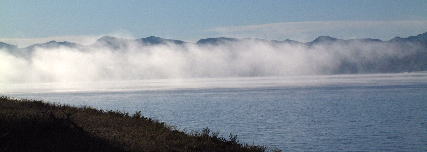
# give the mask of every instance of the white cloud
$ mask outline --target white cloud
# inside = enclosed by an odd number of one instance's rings
[[[251,25],[237,26],[219,27],[208,30],[222,36],[237,37],[252,37],[270,39],[285,39],[287,38],[302,41],[309,41],[320,35],[328,35],[346,39],[351,38],[365,38],[367,37],[385,39],[389,39],[395,36],[404,36],[402,37],[423,33],[427,31],[427,20],[400,20],[396,21],[316,21],[294,22],[285,22],[266,24]]]

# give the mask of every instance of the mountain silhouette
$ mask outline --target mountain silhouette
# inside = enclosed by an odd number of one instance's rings
[[[338,41],[342,41],[341,40],[333,37],[327,36],[320,36],[318,37],[312,41],[307,43],[307,45],[312,46],[310,45],[323,44],[328,43],[326,44],[334,43]]]
[[[58,42],[53,40],[45,43],[30,45],[32,46],[27,47],[27,49],[31,50],[35,48],[50,48],[63,47],[67,47],[71,48],[80,46],[76,43],[66,41],[60,42]]]
[[[410,36],[406,38],[396,37],[390,40],[389,41],[389,42],[406,43],[418,43],[423,45],[427,47],[427,32],[420,34],[416,36]]]
[[[109,36],[103,36],[96,41],[94,45],[103,46],[114,49],[120,49],[128,47],[128,45],[131,40]]]
[[[18,46],[9,44],[2,42],[0,42],[0,49],[6,49],[10,50],[17,49],[17,47]]]
[[[216,38],[209,38],[201,39],[196,42],[199,45],[217,45],[228,42],[235,42],[239,40],[240,39],[233,38],[223,37],[220,37]]]
[[[341,44],[353,42],[360,42],[383,43],[413,43],[422,44],[427,46],[427,32],[418,35],[406,37],[407,38],[396,37],[387,41],[385,41],[378,39],[369,38],[357,39],[347,39],[349,40],[335,38],[330,36],[320,36],[316,38],[312,41],[306,43],[288,39],[284,40],[269,40],[253,38],[244,38],[242,39],[226,37],[204,38],[199,40],[194,44],[201,45],[219,45],[223,44],[249,40],[254,41],[266,42],[275,43],[283,43],[304,45],[308,46],[330,44]],[[102,36],[96,41],[94,45],[101,45],[116,49],[127,47],[130,42],[134,42],[145,45],[159,45],[170,44],[181,45],[189,43],[181,40],[167,39],[155,36],[151,36],[143,38],[135,39],[129,39],[121,38],[110,36]],[[45,43],[34,44],[26,48],[32,49],[36,47],[41,47],[48,48],[64,46],[65,47],[72,47],[83,46],[76,43],[66,41],[58,42],[53,40]],[[8,44],[6,43],[0,42],[0,48],[4,48],[11,49],[17,48],[17,46]]]
[[[165,44],[170,43],[178,45],[184,44],[185,42],[180,40],[166,39],[154,36],[149,36],[149,37],[137,39],[136,41],[137,41],[146,45],[152,45]]]

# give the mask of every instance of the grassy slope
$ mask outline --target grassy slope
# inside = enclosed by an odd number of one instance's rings
[[[57,105],[45,103],[41,101],[11,99],[6,97],[0,97],[0,151],[102,151],[106,152],[111,151],[204,151],[208,152],[219,151],[223,152],[230,151],[251,151],[256,152],[261,151],[265,151],[265,147],[255,146],[251,146],[238,143],[235,137],[231,136],[229,140],[220,137],[206,129],[199,133],[188,134],[180,131],[175,130],[163,123],[148,118],[142,117],[139,112],[131,116],[126,113],[99,110],[91,108],[85,107],[78,108],[64,105]]]

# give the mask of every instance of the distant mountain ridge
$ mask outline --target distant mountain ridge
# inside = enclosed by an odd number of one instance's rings
[[[274,43],[283,43],[296,44],[310,46],[327,44],[340,43],[347,43],[352,41],[367,42],[405,43],[420,43],[427,46],[427,32],[414,36],[410,36],[405,38],[397,37],[391,39],[387,41],[385,41],[378,39],[367,38],[359,39],[340,39],[329,36],[320,36],[309,42],[301,42],[293,40],[288,39],[284,40],[269,40],[261,39],[245,38],[241,39],[237,38],[226,37],[204,38],[199,40],[194,44],[201,45],[217,45],[227,43],[231,43],[240,41],[251,40],[267,42]],[[121,38],[110,36],[102,36],[92,45],[99,44],[104,45],[113,48],[118,49],[126,46],[130,42],[135,42],[139,44],[146,45],[157,45],[172,44],[179,45],[191,43],[180,40],[171,39],[167,39],[155,36],[151,36],[143,38],[135,39],[129,39]],[[25,48],[26,49],[33,49],[37,47],[47,48],[60,47],[72,47],[83,46],[76,43],[66,41],[58,42],[53,40],[45,43],[34,44]],[[16,49],[17,46],[8,43],[0,42],[0,48],[12,49]]]
[[[420,34],[416,36],[410,36],[406,38],[396,37],[388,41],[391,42],[408,42],[423,43],[425,45],[427,45],[427,32]]]
[[[5,43],[1,42],[0,43],[0,49],[16,49],[17,47],[17,46]]]
[[[88,45],[81,45],[76,43],[65,41],[60,42],[54,41],[32,45],[25,48],[18,48],[17,46],[0,42],[0,51],[5,51],[9,54],[30,60],[34,52],[40,49],[46,48],[55,51],[54,48],[74,48],[79,51],[89,50],[94,47],[100,50],[112,50],[117,51],[142,48],[149,46],[147,50],[158,45],[169,46],[174,46],[166,49],[188,50],[194,47],[187,47],[187,45],[199,46],[198,50],[209,52],[212,47],[214,50],[223,49],[224,53],[228,53],[233,54],[233,51],[244,53],[248,50],[263,51],[262,49],[272,49],[265,52],[276,51],[277,54],[283,55],[283,60],[286,60],[288,55],[282,52],[287,50],[293,55],[297,53],[306,55],[301,59],[310,62],[318,57],[328,57],[328,62],[332,61],[332,65],[321,61],[310,63],[312,67],[316,67],[320,64],[325,66],[324,69],[315,69],[321,74],[371,73],[409,72],[416,71],[427,71],[427,32],[415,36],[411,36],[404,38],[398,37],[385,41],[378,39],[367,38],[359,39],[340,39],[329,36],[320,36],[312,41],[305,43],[287,39],[282,41],[278,40],[269,40],[253,38],[237,38],[221,37],[201,39],[194,43],[171,39],[167,39],[154,36],[136,39],[129,39],[110,36],[104,36],[97,39],[95,43]],[[257,75],[258,70],[262,72],[263,69],[257,67],[259,63],[255,61],[259,59],[251,59],[255,62],[250,64],[255,67],[252,72],[248,70],[250,72],[241,75]],[[234,57],[230,56],[231,62],[229,63],[234,63]],[[261,44],[260,50],[256,50],[258,44]],[[276,71],[268,71],[272,74]],[[273,61],[279,63],[282,61]],[[295,66],[293,63],[289,65]],[[241,50],[235,50],[241,48]],[[293,51],[296,50],[301,52]]]
[[[196,44],[201,45],[206,45],[208,44],[213,45],[217,45],[223,43],[230,42],[234,42],[239,40],[235,38],[222,37],[218,37],[216,38],[209,38],[201,39],[196,42]]]
[[[137,39],[138,42],[143,43],[148,45],[152,45],[165,44],[170,43],[180,45],[185,43],[185,42],[180,40],[166,39],[154,36],[149,36],[149,37]]]
[[[79,46],[79,44],[71,42],[66,41],[58,42],[54,40],[44,43],[31,45],[32,46],[27,47],[27,49],[33,49],[38,47],[41,48],[49,48],[62,47],[60,46],[65,47],[75,47]]]
[[[105,46],[114,49],[118,49],[122,48],[127,47],[127,46],[130,41],[130,40],[122,38],[120,38],[109,36],[104,36],[100,38],[92,45],[96,45]]]

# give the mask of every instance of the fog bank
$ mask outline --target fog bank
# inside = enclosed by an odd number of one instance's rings
[[[241,39],[221,41],[215,41],[215,43],[200,44],[177,41],[167,41],[156,44],[142,43],[135,41],[115,39],[115,41],[106,41],[84,46],[76,44],[70,45],[64,42],[50,42],[43,45],[37,45],[23,49],[2,47],[0,51],[0,82],[4,83],[19,82],[70,82],[93,81],[133,80],[152,79],[177,78],[226,77],[280,76],[301,75],[315,75],[353,73],[377,73],[421,71],[427,69],[427,51],[422,43],[387,42],[372,40],[336,40],[329,37],[320,37],[312,42],[304,43],[289,41],[270,41],[255,39]]]

